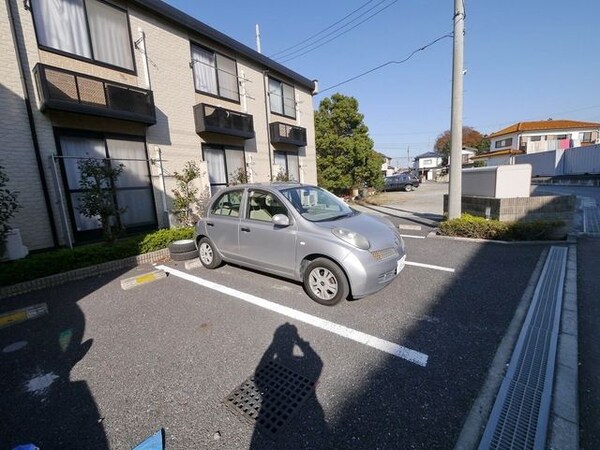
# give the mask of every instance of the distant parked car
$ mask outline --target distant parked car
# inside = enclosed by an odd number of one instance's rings
[[[385,177],[384,191],[388,191],[403,190],[408,192],[413,190],[418,187],[420,183],[418,179],[412,175],[405,173],[387,177]]]
[[[356,211],[331,193],[316,186],[294,183],[238,184],[218,191],[209,202],[206,216],[197,223],[195,237],[201,263],[205,268],[214,269],[225,261],[303,282],[306,293],[315,301],[331,307],[347,297],[359,298],[379,291],[396,278],[405,265],[405,246],[398,230],[389,220]]]

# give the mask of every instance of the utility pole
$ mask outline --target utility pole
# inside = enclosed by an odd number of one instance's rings
[[[463,105],[463,61],[464,39],[464,5],[463,0],[454,0],[453,65],[452,94],[451,119],[451,141],[450,164],[449,180],[448,213],[449,219],[458,218],[461,214],[462,188],[462,127]]]
[[[411,168],[410,161],[410,146],[407,146],[407,166],[410,173]]]

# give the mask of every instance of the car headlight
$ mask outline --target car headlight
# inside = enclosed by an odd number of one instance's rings
[[[364,250],[368,250],[370,246],[369,241],[365,237],[358,233],[342,228],[336,228],[338,227],[332,229],[332,233],[337,237],[346,242],[360,249]]]

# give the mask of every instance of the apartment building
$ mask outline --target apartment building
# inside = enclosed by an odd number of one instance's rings
[[[232,182],[244,171],[253,183],[282,177],[315,184],[317,180],[312,96],[317,83],[289,69],[159,0],[6,0],[0,3],[0,101],[5,115],[0,123],[0,161],[10,178],[10,187],[18,192],[22,207],[10,225],[19,229],[25,245],[31,250],[75,244],[100,237],[100,221],[82,216],[77,206],[81,195],[78,161],[87,158],[109,159],[112,164],[124,164],[124,169],[115,186],[117,206],[127,208],[120,218],[128,231],[172,226],[173,173],[180,172],[189,160],[201,166],[200,189],[208,188],[212,193]]]

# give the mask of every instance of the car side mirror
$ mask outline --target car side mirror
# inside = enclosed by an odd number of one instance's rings
[[[286,227],[290,225],[290,221],[287,215],[281,214],[275,214],[272,218],[272,223],[276,226],[282,227]]]

